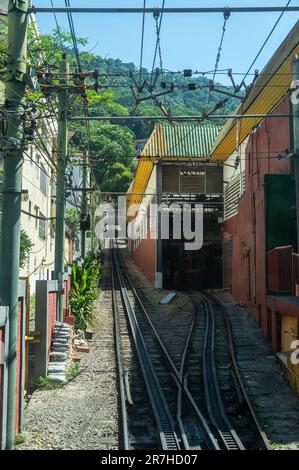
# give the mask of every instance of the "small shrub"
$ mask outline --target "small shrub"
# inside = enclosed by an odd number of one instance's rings
[[[70,293],[70,298],[69,302],[72,313],[75,318],[75,331],[79,330],[86,331],[88,324],[91,319],[93,308],[93,303],[97,296],[99,291],[98,287],[100,276],[100,261],[92,257],[86,257],[83,263],[77,262],[72,265],[72,289]]]
[[[79,371],[79,363],[77,362],[72,362],[67,371],[66,376],[67,382],[71,381],[72,380],[78,375]]]
[[[49,378],[39,377],[36,384],[39,389],[44,390],[54,390],[62,387],[63,385],[63,383],[57,382],[50,379]]]
[[[24,435],[20,434],[17,434],[15,437],[15,445],[19,445],[24,443],[25,442],[25,438]]]

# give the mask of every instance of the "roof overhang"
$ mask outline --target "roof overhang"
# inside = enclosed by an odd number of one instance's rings
[[[299,53],[299,20],[265,67],[254,83],[250,92],[244,102],[240,104],[235,114],[268,114],[283,98],[288,93],[290,89],[292,78],[292,61],[295,55]],[[253,127],[265,118],[254,118],[236,119],[230,119],[219,134],[213,147],[211,153],[211,161],[225,161],[247,137],[252,131]]]

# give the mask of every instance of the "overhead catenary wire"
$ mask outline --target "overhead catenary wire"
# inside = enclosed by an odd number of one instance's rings
[[[222,28],[222,33],[220,43],[218,49],[213,76],[212,79],[214,83],[215,78],[218,68],[219,63],[221,56],[222,48],[225,34],[226,30],[226,23],[230,16],[230,12],[228,11],[227,11],[223,13],[224,17],[224,20]],[[208,101],[209,103],[210,101],[211,93],[211,89],[209,94]]]
[[[131,7],[53,7],[39,7],[31,6],[29,9],[29,13],[65,13],[69,12],[74,13],[83,13],[122,14],[139,14],[145,12],[147,14],[152,14],[156,12],[162,13],[161,12],[174,14],[191,13],[221,13],[228,11],[231,13],[266,13],[286,11],[291,12],[299,12],[299,6],[291,7],[273,6],[267,7],[263,6],[243,7],[169,7],[164,9],[155,7],[148,7],[144,9],[141,7],[137,8]]]
[[[141,86],[142,76],[143,57],[144,43],[145,22],[145,12],[143,13],[142,22],[141,40],[140,55],[140,63],[139,70],[140,68],[139,77],[139,87]],[[143,0],[143,5],[145,9],[146,6],[146,0]]]
[[[253,60],[243,78],[241,83],[244,83],[246,79],[252,68],[256,62],[273,33],[280,21],[284,14],[287,10],[289,5],[291,2],[291,0],[288,0],[285,6],[271,30],[267,36],[264,42]]]
[[[157,34],[153,61],[150,79],[150,84],[152,84],[153,80],[155,66],[157,53],[158,51],[160,41],[161,25],[162,27],[163,14],[165,6],[165,0],[162,0],[162,3],[161,12],[159,12],[159,24],[157,28],[156,34]],[[157,10],[152,14],[157,15],[158,14],[158,10]]]

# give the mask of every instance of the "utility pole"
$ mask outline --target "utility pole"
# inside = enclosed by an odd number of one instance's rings
[[[27,44],[28,10],[28,0],[20,1],[10,0],[8,6],[8,65],[6,81],[6,100],[5,105],[7,120],[7,126],[5,134],[3,163],[4,175],[2,194],[2,224],[0,258],[0,305],[9,307],[9,342],[8,365],[8,389],[7,412],[6,449],[14,449],[14,439],[16,388],[16,361],[18,314],[18,290],[19,272],[20,238],[21,204],[23,147],[23,121],[26,74]]]
[[[296,194],[296,210],[297,232],[297,253],[299,249],[299,101],[298,96],[296,97],[294,92],[291,97],[292,115],[292,131],[293,143],[294,161],[295,184]],[[297,83],[297,96],[299,93],[299,56],[295,55],[292,62],[292,77],[294,81],[295,87]]]
[[[65,226],[65,204],[66,182],[66,177],[65,173],[66,169],[67,154],[68,148],[68,129],[67,122],[68,106],[67,75],[69,72],[69,67],[65,54],[61,63],[60,64],[59,71],[61,75],[60,84],[62,86],[58,93],[58,132],[57,155],[57,170],[56,193],[56,230],[55,253],[55,279],[58,279],[59,284],[58,301],[58,319],[61,323],[63,320],[63,285],[64,263]]]
[[[81,211],[81,221],[86,220],[87,216],[87,194],[86,190],[87,184],[87,161],[86,150],[84,150],[83,155],[83,165],[82,184],[83,192],[82,190]],[[86,253],[86,230],[83,224],[82,223],[81,238],[81,256],[84,260]]]

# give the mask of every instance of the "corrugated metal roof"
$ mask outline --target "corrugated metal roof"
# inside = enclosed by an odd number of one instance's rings
[[[213,144],[221,128],[220,126],[206,125],[201,124],[195,125],[179,125],[175,124],[171,125],[164,125],[160,124],[156,126],[148,140],[141,154],[133,182],[128,192],[128,204],[140,204],[142,199],[142,195],[145,191],[155,163],[159,157],[165,160],[175,160],[179,159],[184,160],[203,158],[208,159]]]
[[[288,92],[292,79],[291,69],[293,56],[299,53],[298,36],[299,38],[299,20],[265,67],[255,82],[248,96],[245,100],[238,108],[235,114],[268,114],[281,100]],[[252,132],[252,128],[257,124],[263,120],[263,118],[246,118],[241,120],[238,130],[237,124],[235,119],[230,119],[219,134],[212,149],[211,156],[211,161],[224,161],[236,150],[238,143],[241,144],[248,136]]]
[[[175,124],[171,125],[163,125],[159,124],[155,128],[150,137],[141,154],[141,157],[145,157],[180,158],[192,157],[193,158],[209,158],[210,152],[217,135],[222,128],[219,126],[198,124],[200,125],[179,125]]]

